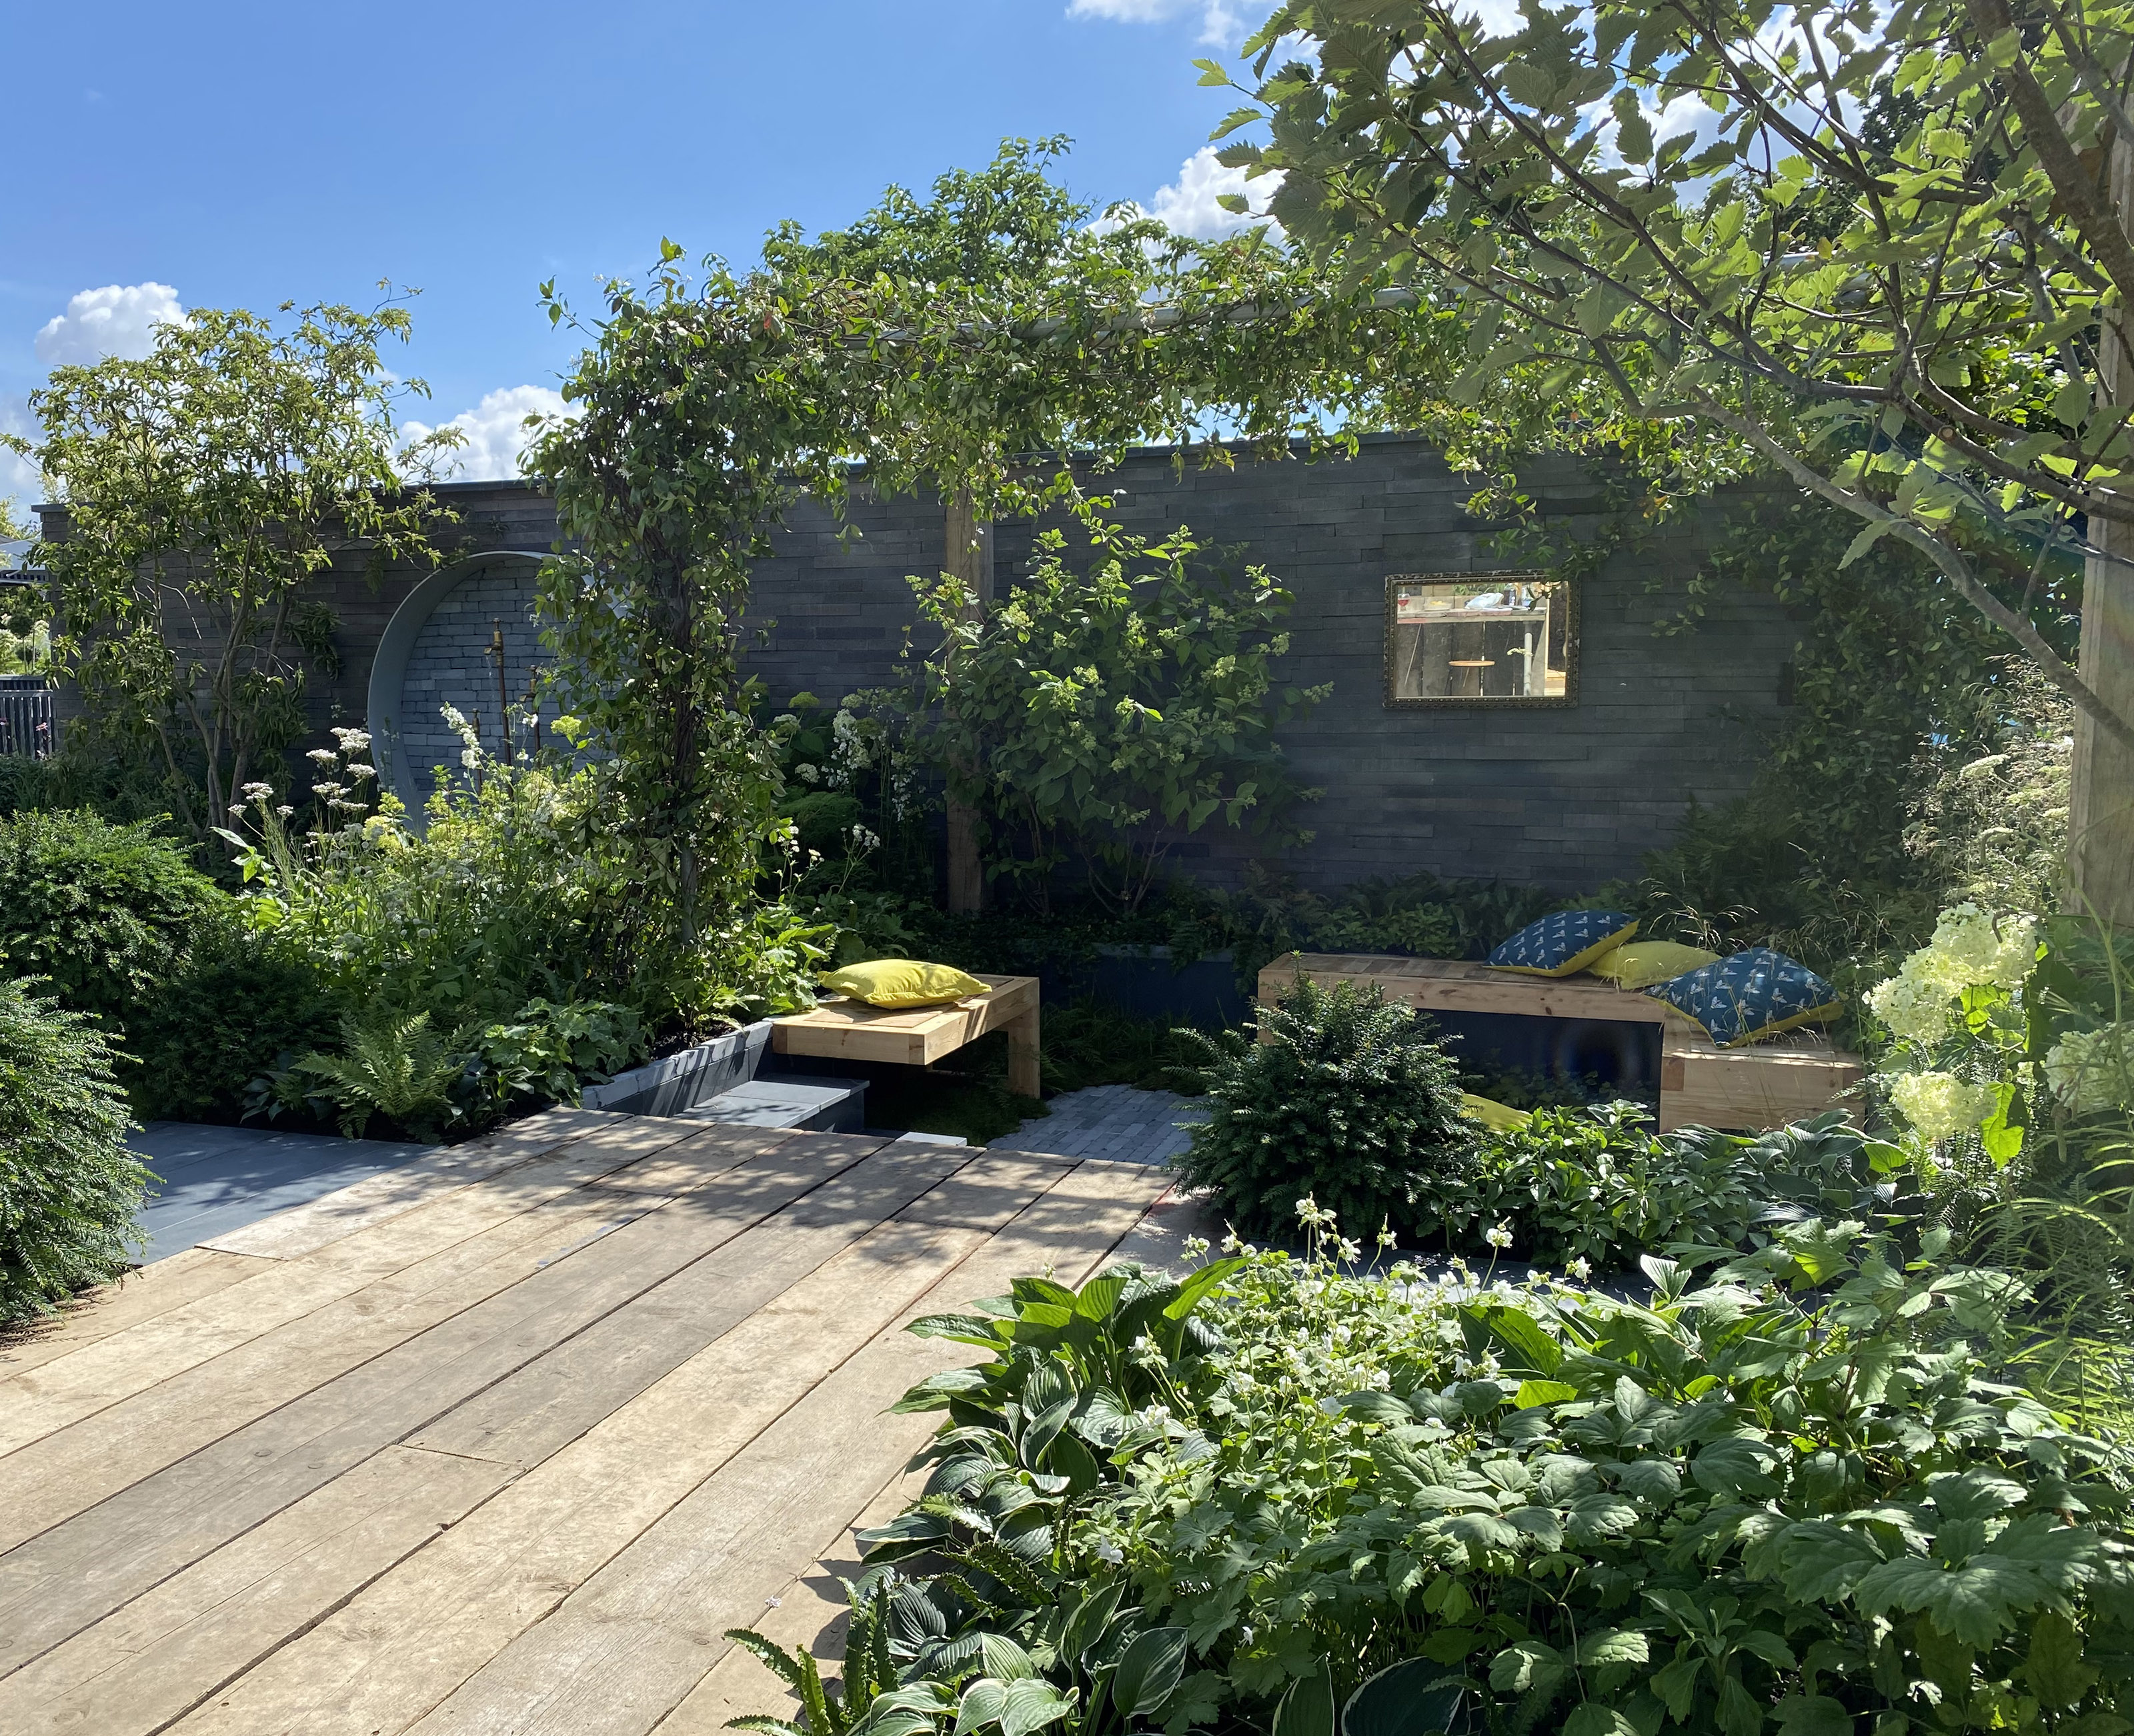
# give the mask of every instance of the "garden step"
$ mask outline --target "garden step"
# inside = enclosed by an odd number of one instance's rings
[[[765,1074],[678,1112],[678,1118],[722,1124],[791,1129],[817,1132],[862,1133],[865,1125],[866,1080]]]

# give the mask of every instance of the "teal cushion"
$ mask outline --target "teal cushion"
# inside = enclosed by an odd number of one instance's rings
[[[1500,944],[1489,955],[1486,962],[1490,967],[1552,976],[1568,974],[1585,967],[1635,934],[1638,921],[1623,912],[1580,910],[1557,912],[1528,926]]]
[[[1759,947],[1740,952],[1647,989],[1644,993],[1663,1000],[1696,1019],[1721,1047],[1739,1046],[1805,1023],[1830,1019],[1840,1010],[1840,999],[1832,986],[1808,967],[1770,948]]]

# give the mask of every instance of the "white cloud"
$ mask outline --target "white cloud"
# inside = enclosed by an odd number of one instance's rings
[[[580,413],[553,389],[528,384],[491,391],[473,409],[462,412],[439,426],[459,429],[465,438],[460,447],[441,456],[437,468],[437,480],[490,481],[514,479],[521,474],[520,460],[529,436],[523,423],[528,416],[572,416]],[[402,424],[403,440],[413,442],[435,431],[432,426],[409,419]]]
[[[1248,184],[1243,169],[1226,167],[1217,162],[1215,147],[1203,147],[1181,165],[1177,181],[1160,188],[1147,206],[1127,201],[1126,210],[1159,220],[1176,234],[1203,239],[1218,239],[1265,219],[1229,211],[1218,201],[1224,194],[1240,195],[1253,200],[1256,211],[1263,208],[1280,180],[1273,174]],[[1278,239],[1281,233],[1277,225],[1272,231]],[[1097,226],[1111,227],[1108,220]]]
[[[1201,41],[1210,45],[1226,46],[1235,43],[1243,35],[1247,16],[1233,0],[1069,0],[1068,16],[1140,24],[1156,23],[1197,10],[1202,19]]]
[[[35,336],[35,353],[47,365],[93,363],[113,355],[137,359],[147,355],[152,346],[155,325],[182,322],[185,311],[173,287],[152,282],[128,286],[111,285],[79,293],[70,298],[65,313],[49,321]]]

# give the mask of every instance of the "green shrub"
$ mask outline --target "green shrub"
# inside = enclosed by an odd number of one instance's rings
[[[1451,1060],[1427,1038],[1413,1008],[1385,1003],[1376,984],[1365,992],[1344,982],[1330,991],[1301,977],[1265,1018],[1265,1041],[1242,1031],[1214,1037],[1192,1033],[1209,1063],[1202,1071],[1209,1114],[1193,1131],[1190,1148],[1173,1161],[1186,1186],[1213,1191],[1228,1218],[1242,1233],[1266,1238],[1292,1226],[1296,1201],[1308,1194],[1350,1225],[1410,1234],[1445,1220],[1444,1202],[1467,1183],[1482,1129],[1463,1114],[1461,1094]]]
[[[114,1081],[109,1041],[87,1017],[31,993],[23,982],[0,979],[0,1323],[47,1309],[79,1288],[113,1279],[126,1267],[147,1172],[128,1153],[123,1141],[128,1124],[124,1097]]]
[[[228,897],[191,863],[188,848],[156,834],[152,821],[117,827],[86,811],[22,813],[0,823],[0,955],[12,975],[46,977],[64,1004],[120,1024],[182,962],[200,926]]]
[[[125,1047],[142,1063],[128,1082],[140,1119],[234,1120],[244,1107],[249,1083],[289,1057],[331,1042],[337,1028],[336,1008],[319,972],[307,957],[228,922],[210,925],[183,965],[128,1022]]]
[[[804,1692],[801,1730],[837,1736],[865,1710],[872,1736],[1152,1730],[1292,1735],[1863,1736],[1982,1729],[2123,1736],[2134,1692],[2134,1550],[2125,1447],[2081,1432],[2000,1378],[2016,1287],[2003,1275],[1943,1265],[1943,1236],[1913,1263],[1848,1222],[1795,1226],[1769,1248],[1708,1272],[1653,1260],[1651,1300],[1630,1303],[1567,1286],[1449,1289],[1398,1267],[1390,1283],[1274,1253],[1205,1269],[1185,1284],[1119,1267],[1074,1290],[1032,1278],[974,1313],[922,1319],[912,1330],[980,1346],[990,1360],[923,1381],[897,1408],[947,1412],[922,1498],[862,1540],[844,1705],[807,1693],[808,1667],[753,1639]]]
[[[1479,1249],[1493,1227],[1509,1231],[1509,1249],[1530,1260],[1558,1267],[1576,1260],[1605,1269],[1627,1265],[1631,1257],[1683,1242],[1731,1249],[1745,1245],[1753,1229],[1802,1217],[1852,1211],[1874,1203],[1881,1177],[1902,1166],[1901,1153],[1870,1141],[1832,1110],[1808,1123],[1756,1136],[1734,1136],[1697,1128],[1655,1135],[1639,1106],[1619,1102],[1586,1110],[1543,1110],[1518,1129],[1490,1135],[1466,1189],[1446,1199],[1446,1240],[1453,1245]]]

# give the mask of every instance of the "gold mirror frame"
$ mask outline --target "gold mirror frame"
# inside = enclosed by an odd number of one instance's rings
[[[1417,710],[1532,708],[1558,709],[1576,707],[1579,698],[1581,583],[1578,578],[1528,570],[1479,572],[1400,573],[1386,576],[1383,632],[1383,703],[1387,708]],[[1565,625],[1564,690],[1561,694],[1451,695],[1402,697],[1396,693],[1396,618],[1398,588],[1404,585],[1436,584],[1486,585],[1493,582],[1552,584],[1562,588]]]

